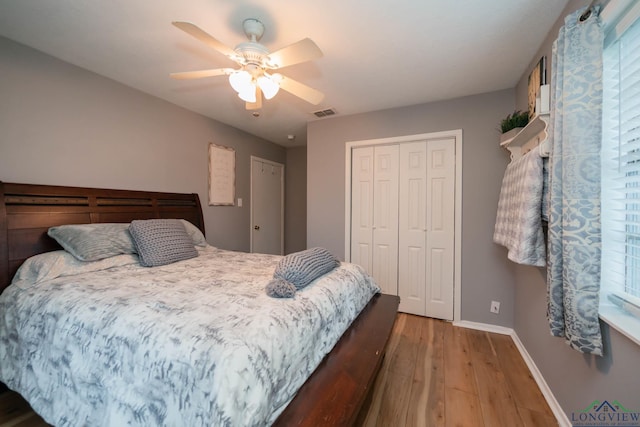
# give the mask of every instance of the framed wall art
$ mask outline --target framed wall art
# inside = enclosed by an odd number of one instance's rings
[[[235,150],[231,148],[209,143],[209,176],[208,180],[209,188],[209,205],[220,206],[234,206],[235,198]]]
[[[536,65],[529,76],[528,81],[528,106],[530,119],[536,116],[539,112],[540,104],[535,102],[540,99],[540,87],[547,84],[546,67],[546,56],[543,56]]]

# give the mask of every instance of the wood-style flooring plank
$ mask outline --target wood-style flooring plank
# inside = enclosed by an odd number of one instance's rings
[[[539,412],[531,410],[527,408],[519,406],[517,409],[521,419],[523,427],[557,427],[558,423],[554,416]]]
[[[482,427],[491,425],[484,422],[479,400],[477,395],[456,389],[447,387],[445,390],[445,427]]]
[[[390,360],[389,371],[394,375],[407,376],[411,377],[414,372],[421,331],[422,323],[414,320],[412,316],[408,316],[403,328],[399,330],[399,338],[396,350],[390,356]]]
[[[406,421],[407,411],[412,382],[412,378],[407,376],[395,376],[392,381],[389,381],[384,384],[382,400],[379,411],[376,417],[374,425],[379,427],[398,426],[402,426],[406,425]]]
[[[485,424],[493,426],[517,426],[522,424],[518,413],[517,408],[504,374],[501,370],[496,350],[492,344],[487,332],[473,330],[469,329],[465,331],[468,337],[472,353],[474,373],[478,390],[478,394]]]
[[[547,416],[553,416],[551,411],[526,364],[522,358],[511,337],[503,335],[493,335],[489,337],[496,351],[501,367],[517,406],[527,408],[533,411],[541,413]]]
[[[522,421],[513,400],[483,400],[480,397],[480,404],[485,425],[495,427],[514,427],[523,425]]]
[[[400,337],[406,321],[406,316],[398,315],[395,322],[386,350],[386,355],[384,359],[380,370],[375,382],[369,407],[366,416],[362,425],[368,427],[372,427],[376,425],[378,415],[383,398],[384,386],[387,382],[387,378],[390,374],[389,369],[392,354],[396,353]]]
[[[382,427],[393,425],[406,425],[406,420],[416,364],[419,349],[423,347],[420,340],[422,332],[423,322],[416,321],[408,316],[403,327],[399,332],[398,344],[394,353],[390,358],[388,373],[392,376],[393,380],[386,383],[383,390],[383,395],[376,425]]]
[[[444,426],[445,411],[445,400],[444,391],[445,386],[444,373],[444,322],[432,322],[424,323],[421,318],[411,320],[423,323],[416,361],[416,365],[407,413],[406,426]]]
[[[445,368],[446,370],[445,383],[446,387],[454,388],[458,390],[470,393],[477,394],[477,389],[469,343],[467,339],[466,329],[455,327],[450,323],[443,322],[446,336],[444,351]]]

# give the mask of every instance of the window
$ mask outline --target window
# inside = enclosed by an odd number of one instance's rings
[[[626,24],[624,31],[606,46],[604,52],[603,88],[604,92],[603,119],[602,169],[602,258],[601,281],[601,317],[617,328],[632,328],[632,338],[640,344],[640,20],[635,19],[632,24]]]

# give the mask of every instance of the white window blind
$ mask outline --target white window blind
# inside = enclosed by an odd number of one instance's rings
[[[604,49],[604,71],[603,80],[604,88],[602,166],[602,247],[601,298],[603,303],[614,304],[633,316],[640,318],[640,20],[636,20],[617,40]]]

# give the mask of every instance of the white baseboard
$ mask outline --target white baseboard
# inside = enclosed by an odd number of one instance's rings
[[[474,322],[462,320],[463,321],[454,321],[453,325],[458,327],[462,327],[470,329],[478,330],[506,335],[514,335],[514,329],[501,326],[489,324]]]
[[[513,329],[495,325],[466,321],[456,321],[452,323],[455,326],[495,333],[506,335],[510,335],[543,395],[555,417],[558,422],[560,427],[570,427],[573,425],[562,409],[535,363]]]

